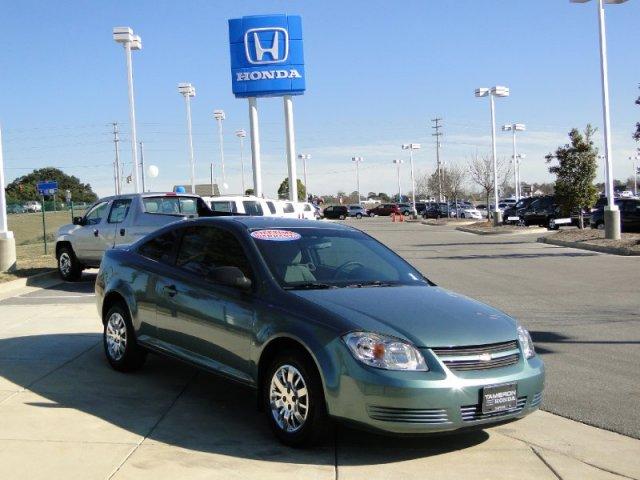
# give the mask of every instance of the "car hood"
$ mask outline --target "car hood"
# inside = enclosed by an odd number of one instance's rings
[[[290,291],[295,295],[315,304],[342,318],[354,330],[364,330],[406,338],[419,347],[479,345],[509,341],[517,338],[517,322],[513,319],[500,311],[467,297],[451,292],[439,287],[417,286],[398,286],[391,287],[342,288],[338,289]]]
[[[81,226],[72,224],[67,224],[60,227],[59,226],[58,233],[57,231],[58,236],[63,236],[72,234],[77,230],[82,228]]]

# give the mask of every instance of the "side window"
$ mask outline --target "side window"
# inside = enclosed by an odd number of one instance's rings
[[[197,208],[197,203],[196,198],[186,197],[180,197],[180,209],[182,213],[189,215],[196,215],[198,211]]]
[[[248,261],[240,243],[232,233],[215,227],[197,226],[185,229],[175,265],[205,278],[210,279],[216,267],[231,266],[239,268],[248,278],[252,278],[251,270]]]
[[[144,243],[138,250],[139,254],[149,259],[164,263],[170,263],[172,258],[173,253],[178,237],[178,231],[175,229],[158,236]]]
[[[121,199],[113,201],[111,208],[108,219],[108,223],[120,223],[124,221],[128,214],[130,209],[131,203],[131,199]]]
[[[283,209],[284,213],[292,213],[295,211],[294,208],[293,204],[289,202],[286,202],[284,205]]]
[[[275,214],[276,212],[276,208],[274,203],[270,201],[268,201],[267,203],[266,201],[269,210],[271,214]]]
[[[102,219],[107,213],[108,202],[101,202],[96,204],[93,208],[89,210],[85,216],[85,225],[96,225],[101,223]]]
[[[259,203],[255,201],[246,200],[241,203],[243,203],[244,209],[246,214],[252,216],[263,216],[263,211],[262,207]]]
[[[310,205],[309,204],[305,204],[304,209],[306,211],[310,211],[312,210]]]
[[[237,211],[235,202],[225,201],[211,201],[211,209],[214,211],[221,212],[236,213]]]

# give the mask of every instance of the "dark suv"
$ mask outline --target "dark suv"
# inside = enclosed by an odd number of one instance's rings
[[[336,205],[338,206],[329,206],[324,209],[323,214],[324,218],[331,219],[338,219],[343,220],[349,216],[349,211],[347,206]]]
[[[390,216],[393,210],[393,208],[395,204],[389,203],[384,203],[386,204],[381,204],[369,210],[369,213],[373,215],[380,216]]]
[[[620,210],[621,228],[624,231],[640,231],[640,200],[636,199],[618,199],[614,201]],[[605,206],[603,204],[593,212],[590,221],[591,228],[604,229],[604,210]]]
[[[558,217],[558,207],[555,201],[555,197],[550,195],[549,195],[536,198],[522,213],[522,220],[525,226],[536,225],[543,227],[547,227],[555,229],[555,224],[552,225],[550,221]]]
[[[519,223],[523,221],[523,215],[525,211],[538,197],[525,197],[527,198],[522,198],[514,205],[505,209],[503,213],[503,224],[512,224]],[[509,220],[509,217],[518,217],[518,220]]]

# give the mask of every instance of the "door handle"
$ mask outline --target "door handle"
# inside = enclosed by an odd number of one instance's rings
[[[121,228],[119,234],[120,232],[120,236],[125,236],[125,229],[123,228]]]
[[[170,297],[172,297],[176,296],[178,292],[176,287],[174,286],[176,285],[167,285],[162,288],[164,294]]]
[[[98,229],[94,229],[93,233],[95,237],[98,237],[99,235],[99,231]]]

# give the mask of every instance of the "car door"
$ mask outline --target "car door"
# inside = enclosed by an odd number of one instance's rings
[[[640,229],[640,202],[633,200],[627,200],[623,202],[622,201],[620,206],[621,214],[621,224],[622,228],[626,231],[634,231]]]
[[[132,198],[122,198],[113,200],[107,219],[108,228],[105,232],[105,236],[112,246],[131,243],[132,237],[131,232],[127,232],[128,228],[127,221],[129,219],[132,201]]]
[[[253,279],[253,273],[246,255],[238,239],[230,231],[217,227],[205,225],[184,227],[174,266],[156,285],[157,294],[163,299],[157,305],[158,334],[161,341],[182,356],[213,369],[243,380],[251,381],[249,354],[255,321],[252,293],[216,283],[212,276],[215,267],[234,266],[243,271],[248,278]]]
[[[98,264],[101,260],[103,253],[109,247],[107,216],[108,211],[111,201],[102,201],[94,205],[84,216],[82,226],[74,231],[72,242],[75,254],[81,261],[92,264]]]

